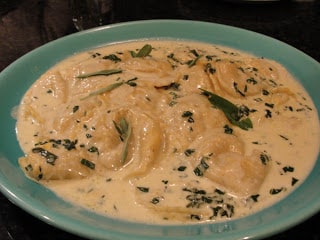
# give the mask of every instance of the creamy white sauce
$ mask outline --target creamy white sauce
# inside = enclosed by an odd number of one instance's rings
[[[293,77],[281,66],[273,61],[260,59],[233,49],[191,42],[149,41],[112,45],[75,55],[59,63],[41,77],[29,90],[22,101],[18,115],[17,134],[21,146],[27,157],[20,159],[20,164],[27,174],[52,190],[59,196],[66,200],[102,214],[118,218],[151,223],[162,223],[216,221],[244,216],[271,205],[288,194],[305,179],[315,163],[319,150],[319,122],[316,109],[307,93]],[[244,191],[241,186],[232,186],[233,179],[224,178],[225,184],[220,182],[204,170],[204,176],[198,176],[193,172],[200,161],[195,156],[208,140],[201,142],[211,132],[222,137],[229,136],[215,147],[220,151],[208,157],[209,161],[228,161],[228,156],[251,159],[252,152],[259,152],[258,158],[267,157],[266,169],[259,168],[266,175],[252,195],[251,190]],[[245,105],[251,110],[249,115],[254,128],[245,130],[231,124],[219,109],[214,109],[205,96],[201,95],[200,87],[221,96],[238,106]],[[125,116],[133,131],[128,147],[129,152],[123,164],[119,163],[123,150],[123,143],[119,139],[112,123],[108,125],[104,122],[119,118],[117,111]],[[59,165],[62,151],[68,152],[67,158],[74,158],[73,152],[96,145],[101,151],[89,160],[95,163],[94,171],[87,166],[75,166],[66,160],[63,166]],[[60,150],[55,154],[55,147],[46,148],[50,139],[67,139],[77,139],[76,148],[66,151],[59,143]],[[106,76],[98,76],[79,79],[75,76],[103,70],[123,68],[123,73]],[[150,44],[153,48],[148,57],[134,58],[124,50],[137,52],[145,44]],[[31,152],[39,146],[58,156],[54,164],[47,163],[43,152]],[[122,86],[99,94],[95,91],[120,81],[126,82]],[[81,116],[72,120],[72,116],[84,107],[88,108]],[[236,81],[245,71],[250,76],[241,83]],[[103,59],[111,54],[117,55],[122,61]],[[263,83],[261,89],[256,90],[255,76]],[[225,125],[233,129],[231,134],[224,133]],[[192,112],[191,118],[181,115],[186,111]],[[228,166],[220,166],[228,177]],[[149,132],[156,134],[160,140],[148,136]],[[173,83],[179,83],[179,89],[174,89]],[[98,105],[99,112],[90,112]],[[138,86],[127,84],[129,80]],[[272,189],[280,192],[271,194]],[[209,164],[208,172],[214,166]],[[185,150],[190,150],[188,157]],[[60,126],[66,124],[65,130]],[[84,152],[90,157],[92,153]],[[113,154],[108,161],[108,155]]]

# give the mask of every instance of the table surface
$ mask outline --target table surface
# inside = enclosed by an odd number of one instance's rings
[[[260,3],[243,3],[244,1],[182,0],[137,0],[133,1],[127,0],[109,0],[111,5],[107,21],[111,23],[149,19],[183,19],[196,20],[219,23],[243,28],[264,34],[289,44],[304,52],[320,62],[320,1],[275,1]],[[72,22],[72,14],[68,1],[60,0],[0,0],[0,71],[22,55],[50,41],[77,31]],[[7,240],[59,239],[78,240],[83,239],[49,225],[32,216],[13,204],[0,193],[0,239]],[[285,240],[290,239],[320,240],[320,212],[312,217],[296,226],[283,232],[268,238],[270,240]]]

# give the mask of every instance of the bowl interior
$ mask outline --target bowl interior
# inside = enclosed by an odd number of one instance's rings
[[[47,44],[27,54],[13,63],[0,74],[0,114],[1,118],[0,130],[2,137],[0,141],[0,190],[13,202],[25,210],[44,221],[57,227],[81,236],[98,239],[112,238],[121,239],[158,239],[167,238],[176,239],[180,237],[187,239],[211,239],[215,237],[221,239],[262,238],[290,227],[300,222],[320,210],[320,194],[316,190],[320,181],[320,161],[319,157],[309,177],[295,190],[289,196],[272,206],[245,218],[218,223],[211,224],[163,226],[145,225],[108,218],[82,209],[58,198],[50,191],[25,177],[18,165],[17,160],[23,154],[16,139],[15,130],[15,121],[12,115],[13,110],[19,103],[24,93],[33,82],[44,72],[53,65],[65,58],[76,53],[111,43],[141,39],[175,39],[201,41],[230,47],[275,60],[284,65],[302,84],[312,97],[318,111],[319,117],[320,100],[318,96],[320,73],[320,64],[300,51],[286,44],[266,36],[245,30],[217,24],[200,22],[176,20],[151,20],[118,24],[93,29],[73,34]]]

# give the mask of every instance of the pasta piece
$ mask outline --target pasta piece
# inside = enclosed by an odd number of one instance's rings
[[[78,99],[73,100],[75,101],[70,100],[67,104],[60,105],[59,111],[56,109],[51,109],[57,111],[57,113],[53,119],[47,119],[48,123],[47,124],[47,128],[59,132],[69,133],[69,135],[78,135],[79,130],[83,130],[85,122],[91,121],[90,119],[94,118],[95,110],[96,112],[101,104],[100,100],[94,99],[90,99],[90,101],[81,101]]]
[[[224,125],[228,123],[223,113],[218,109],[211,108],[211,106],[207,99],[202,96],[198,93],[190,94],[186,96],[169,101],[164,105],[162,107],[160,116],[162,125],[163,125],[162,129],[165,139],[167,151],[172,151],[173,148],[182,151],[188,148],[190,144],[207,131],[214,128],[222,129]],[[172,106],[169,106],[172,101],[178,102]]]
[[[279,76],[275,66],[270,62],[260,59],[253,59],[245,59],[241,61],[232,61],[227,59],[217,62],[215,66],[217,69],[217,76],[212,76],[213,81],[218,85],[220,91],[233,97],[237,97],[254,96],[262,93],[262,90],[267,90],[275,87],[274,83],[278,81]]]
[[[126,69],[126,72],[131,74],[133,76],[137,76],[139,79],[151,81],[155,86],[167,85],[173,82],[175,78],[170,64],[166,61],[158,59],[150,58],[151,57],[143,58],[134,58],[130,57],[125,61],[119,63],[119,68]]]
[[[144,207],[146,207],[150,210],[156,212],[156,214],[162,216],[162,218],[167,220],[174,221],[180,221],[184,222],[192,220],[210,219],[210,216],[212,216],[212,210],[209,208],[205,209],[201,208],[202,209],[181,207],[178,206],[172,207],[164,205],[154,205],[149,203]]]
[[[179,83],[182,86],[178,89],[181,89],[181,94],[185,95],[192,94],[196,93],[199,94],[199,88],[211,90],[209,91],[215,91],[215,87],[211,80],[210,81],[209,74],[205,70],[204,72],[205,67],[204,66],[199,64],[192,67],[191,68],[187,66],[182,66],[178,69],[181,75]]]
[[[207,184],[206,180],[200,182],[195,179],[193,184],[189,184],[193,181],[186,182],[183,178],[173,180],[172,178],[167,182],[174,182],[174,184],[168,184],[165,188],[161,188],[161,184],[153,185],[148,176],[139,182],[151,186],[147,188],[139,187],[140,183],[135,183],[136,188],[135,194],[136,202],[140,205],[157,215],[168,221],[199,221],[214,220],[219,217],[231,218],[235,213],[235,199],[231,196],[219,190],[214,188],[209,184],[207,189],[203,188],[202,184],[206,185]]]
[[[257,194],[263,181],[268,171],[268,164],[263,164],[261,160],[258,152],[250,156],[245,156],[232,152],[227,152],[221,154],[216,157],[211,157],[205,162],[208,164],[209,168],[204,172],[204,176],[219,184],[219,185],[240,197],[248,197],[252,195]]]
[[[103,159],[103,163],[107,168],[111,167],[115,170],[120,170],[125,169],[127,173],[125,175],[129,178],[140,176],[150,171],[158,158],[162,144],[162,136],[158,122],[139,109],[120,110],[116,112],[112,120],[117,123],[122,118],[126,119],[132,130],[128,146],[128,154],[123,163],[121,159],[123,156],[125,148],[124,142],[119,142],[120,149],[123,149],[120,152],[110,151],[105,155],[105,159]]]
[[[206,177],[218,184],[222,187],[238,196],[245,197],[257,193],[268,171],[268,162],[262,162],[259,153],[255,152],[249,156],[245,156],[244,145],[236,136],[230,134],[220,133],[216,131],[210,131],[198,138],[195,142],[190,145],[190,149],[195,149],[195,153],[192,162],[195,169],[194,171],[197,175]]]
[[[42,93],[40,92],[45,92],[47,97],[42,99],[41,104],[44,105],[58,106],[61,103],[66,102],[68,94],[68,86],[67,82],[63,79],[59,72],[55,70],[49,70],[46,74],[42,75],[39,80],[35,82],[32,88],[30,88],[26,96],[29,96],[23,99],[26,101],[29,97],[30,99],[33,103],[37,103],[37,96]]]
[[[223,153],[227,152],[231,152],[243,155],[244,153],[244,144],[237,136],[230,134],[226,134],[216,128],[211,130],[207,130],[204,134],[200,136],[191,144],[189,148],[196,150],[197,157],[211,156],[215,157]]]
[[[296,98],[295,94],[287,88],[283,87],[277,87],[271,90],[271,102],[276,106],[280,106],[284,104],[289,101],[290,98]]]

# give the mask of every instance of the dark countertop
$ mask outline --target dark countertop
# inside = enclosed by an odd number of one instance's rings
[[[240,1],[185,0],[162,0],[159,6],[160,1],[154,0],[114,0],[108,19],[109,23],[148,19],[186,19],[212,22],[230,25],[247,29],[267,35],[289,44],[304,52],[320,62],[320,1],[275,1],[267,3],[239,3]],[[0,71],[22,55],[43,44],[76,31],[73,25],[70,7],[67,0],[0,0]],[[0,240],[12,240],[55,239],[81,240],[81,238],[65,232],[51,226],[30,215],[13,204],[0,193]],[[284,240],[290,239],[320,240],[320,212],[304,222],[284,232],[268,238],[270,240]]]

